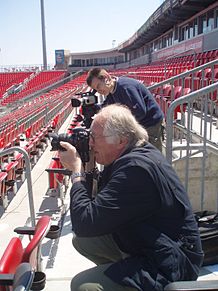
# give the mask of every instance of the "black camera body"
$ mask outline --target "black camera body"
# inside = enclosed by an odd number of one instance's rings
[[[80,99],[76,98],[72,98],[71,101],[72,107],[80,107],[80,105],[82,109],[82,113],[84,117],[84,118],[83,122],[85,127],[88,128],[90,127],[92,121],[92,117],[99,111],[100,107],[98,104],[98,97],[95,95],[96,91],[94,90],[92,91],[77,93],[74,95],[78,95],[82,97]]]
[[[52,138],[51,145],[52,146],[51,151],[56,151],[58,150],[63,151],[67,150],[65,148],[61,147],[60,142],[61,141],[67,142],[74,146],[78,152],[80,156],[83,163],[85,163],[89,161],[89,130],[86,129],[82,127],[77,127],[73,129],[71,134],[58,134],[52,133],[48,135]]]
[[[81,97],[80,101],[78,98],[73,98],[71,99],[72,107],[77,107],[81,105],[82,106],[90,106],[98,103],[98,97],[95,95],[96,91],[94,90],[90,91],[77,93],[74,95],[77,95]]]

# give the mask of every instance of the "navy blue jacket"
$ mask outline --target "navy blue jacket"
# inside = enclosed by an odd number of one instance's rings
[[[129,108],[140,124],[146,128],[155,125],[163,119],[163,113],[155,100],[153,96],[147,88],[141,83],[139,81],[132,78],[123,77],[119,77],[116,83],[116,88],[112,95],[111,92],[106,98],[103,104],[103,106],[111,104],[118,103],[125,105]]]
[[[78,236],[86,237],[99,236],[107,234],[111,234],[121,250],[129,254],[127,258],[113,264],[106,270],[105,274],[118,283],[134,287],[138,290],[162,290],[168,282],[183,280],[196,280],[203,260],[203,256],[198,229],[187,194],[173,169],[159,151],[148,143],[143,147],[134,149],[124,154],[112,164],[104,169],[101,184],[101,188],[94,200],[89,199],[86,182],[78,182],[73,185],[71,192],[71,217],[73,229]]]

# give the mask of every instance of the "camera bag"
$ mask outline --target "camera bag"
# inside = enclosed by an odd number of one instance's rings
[[[195,217],[197,221],[200,233],[200,236],[204,253],[204,257],[203,266],[215,264],[218,264],[218,213],[217,213],[210,211],[204,210],[206,211],[195,212]]]

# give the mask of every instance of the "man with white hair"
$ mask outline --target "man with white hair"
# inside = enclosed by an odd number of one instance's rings
[[[162,290],[169,282],[185,280],[196,280],[203,260],[203,254],[198,229],[187,194],[178,177],[172,167],[158,149],[149,143],[146,130],[140,125],[127,107],[121,105],[113,104],[101,109],[92,122],[89,145],[97,163],[104,165],[104,169],[100,176],[97,195],[91,198],[84,167],[76,148],[69,143],[61,142],[66,151],[60,153],[61,164],[73,172],[72,177],[71,201],[70,205],[72,226],[74,234],[73,245],[80,253],[95,263],[95,267],[84,271],[76,275],[71,282],[71,290],[77,291],[122,290],[131,291],[136,290],[157,291]],[[95,167],[91,159],[88,167]]]

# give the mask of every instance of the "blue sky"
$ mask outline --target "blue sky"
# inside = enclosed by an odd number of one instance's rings
[[[74,52],[83,52],[103,50],[112,48],[113,39],[116,46],[126,40],[134,34],[148,18],[159,6],[163,0],[98,0],[44,0],[45,15],[46,35],[47,56],[48,64],[54,64],[55,54],[55,49],[65,49]],[[0,66],[9,65],[43,64],[42,53],[41,13],[40,6],[40,0],[0,0]]]

